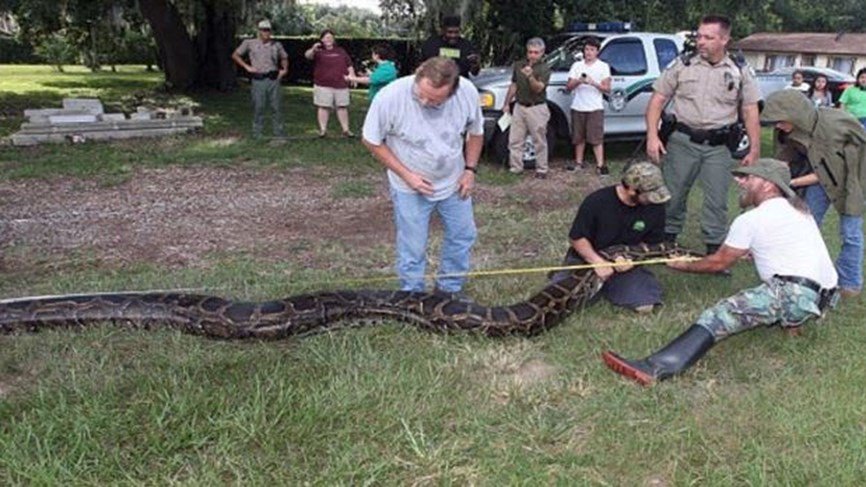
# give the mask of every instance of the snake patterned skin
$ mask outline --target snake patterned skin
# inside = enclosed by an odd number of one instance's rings
[[[488,307],[444,293],[369,290],[318,292],[258,303],[233,301],[214,296],[165,292],[144,292],[74,295],[12,299],[0,301],[0,334],[12,334],[54,328],[77,328],[98,323],[110,322],[136,329],[173,328],[186,333],[224,339],[277,339],[323,332],[343,327],[359,326],[370,319],[394,319],[436,332],[471,331],[494,337],[509,335],[531,336],[552,328],[575,310],[588,303],[602,287],[602,281],[592,269],[576,269],[565,278],[549,284],[529,299],[509,306]],[[621,257],[635,261],[657,258],[669,258],[695,254],[673,244],[610,247],[598,253],[610,260]]]

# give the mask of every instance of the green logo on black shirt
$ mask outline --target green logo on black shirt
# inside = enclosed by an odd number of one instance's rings
[[[448,58],[453,59],[460,59],[460,49],[456,48],[440,47],[439,52],[439,56]]]
[[[635,231],[639,231],[637,232],[644,231],[646,227],[646,223],[642,220],[638,220],[633,224],[632,229]]]

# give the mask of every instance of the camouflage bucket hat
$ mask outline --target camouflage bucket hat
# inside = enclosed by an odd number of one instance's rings
[[[661,204],[666,202],[671,199],[671,194],[665,184],[660,168],[654,164],[649,162],[641,162],[632,165],[626,168],[621,181],[627,186],[636,190],[641,194],[645,195],[649,202],[655,204]]]
[[[791,177],[788,165],[784,162],[779,160],[768,158],[762,158],[748,166],[741,166],[731,170],[732,174],[741,176],[751,174],[762,178],[775,184],[788,197],[793,197],[797,195],[790,186]]]

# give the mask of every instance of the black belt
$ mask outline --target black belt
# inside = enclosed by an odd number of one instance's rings
[[[818,308],[822,311],[831,303],[833,297],[837,291],[837,288],[828,289],[822,288],[820,284],[811,279],[799,276],[777,275],[772,276],[776,279],[786,282],[794,283],[808,288],[816,292],[819,296]]]
[[[265,73],[252,73],[251,78],[255,80],[271,79],[273,80],[277,79],[278,75],[278,71],[270,71]]]
[[[540,102],[528,103],[518,102],[519,105],[526,107],[530,107],[539,105],[544,104],[547,102],[545,101],[538,101]]]
[[[808,278],[798,276],[780,275],[773,275],[773,277],[782,281],[789,282],[801,285],[810,289],[820,294],[824,289],[815,281]]]
[[[674,125],[675,130],[688,135],[691,141],[695,143],[713,146],[723,145],[727,144],[731,126],[727,126],[715,129],[696,129],[692,128],[687,125],[678,122]]]

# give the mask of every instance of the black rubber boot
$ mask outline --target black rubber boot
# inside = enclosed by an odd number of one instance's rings
[[[604,352],[602,357],[607,366],[617,373],[634,380],[642,385],[650,385],[654,382],[667,379],[684,371],[702,357],[714,344],[714,336],[705,328],[698,325],[692,325],[691,327],[660,350],[642,360],[628,360],[611,351]]]

